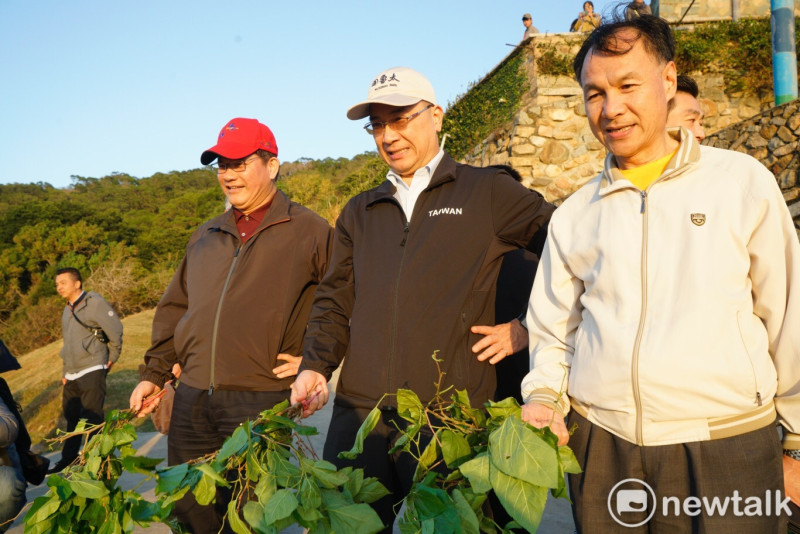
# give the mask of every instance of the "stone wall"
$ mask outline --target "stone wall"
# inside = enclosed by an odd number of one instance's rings
[[[748,153],[760,161],[774,173],[795,222],[795,227],[800,237],[800,184],[798,184],[798,171],[800,164],[800,102],[794,101],[771,109],[716,133],[706,138],[703,144]]]
[[[531,89],[525,96],[520,110],[508,124],[496,130],[467,156],[463,161],[477,165],[509,164],[522,174],[524,184],[539,191],[551,202],[559,203],[601,170],[606,150],[592,135],[585,117],[581,88],[572,77],[539,75],[537,64],[546,59],[546,50],[555,50],[559,55],[574,57],[582,41],[580,36],[567,33],[536,36],[527,46],[529,57],[526,63]],[[771,96],[762,99],[742,93],[726,93],[724,76],[717,74],[692,73],[700,89],[700,103],[706,115],[704,122],[706,133],[710,134],[771,108],[772,104]]]
[[[683,20],[684,23],[718,20],[731,20],[735,18],[762,18],[770,16],[770,0],[697,0],[691,7]],[[671,22],[676,22],[681,19],[690,3],[686,0],[658,0],[658,15]],[[800,0],[795,0],[795,14],[800,14]],[[655,3],[651,1],[651,5]]]

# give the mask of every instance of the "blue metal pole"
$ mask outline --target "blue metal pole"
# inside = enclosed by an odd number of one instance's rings
[[[795,36],[794,9],[794,0],[771,0],[772,55],[773,59],[773,73],[775,105],[779,105],[797,99],[798,93]]]

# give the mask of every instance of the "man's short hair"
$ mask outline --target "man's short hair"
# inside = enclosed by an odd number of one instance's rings
[[[82,278],[79,270],[73,267],[67,267],[65,268],[59,268],[56,272],[56,276],[63,274],[70,274],[72,278],[76,281],[81,282],[82,286]]]
[[[262,163],[266,164],[273,158],[277,158],[277,155],[273,153],[263,149],[259,149],[254,153],[264,162]],[[277,174],[274,181],[277,181],[280,177],[280,166]]]
[[[690,94],[693,98],[698,98],[699,92],[698,86],[695,80],[690,76],[681,74],[677,76],[677,92],[684,92]]]
[[[696,99],[698,98],[699,90],[697,83],[694,79],[687,75],[677,75],[677,81],[676,92],[683,92],[689,94]],[[668,113],[675,107],[675,99],[673,98],[668,101]]]
[[[675,41],[671,29],[665,21],[652,15],[645,15],[629,20],[623,20],[616,14],[611,22],[600,26],[591,32],[582,45],[573,62],[573,70],[577,81],[581,84],[581,73],[586,57],[591,50],[598,51],[608,55],[623,55],[629,52],[640,38],[644,39],[643,43],[646,51],[655,58],[665,63],[673,60],[675,53]],[[617,34],[627,29],[633,30],[636,35],[632,38],[622,39]]]

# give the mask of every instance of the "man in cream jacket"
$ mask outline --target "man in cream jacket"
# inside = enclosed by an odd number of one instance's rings
[[[573,449],[584,473],[569,476],[577,532],[785,532],[787,505],[781,449],[796,457],[800,443],[800,244],[790,215],[773,175],[755,159],[741,153],[700,146],[688,129],[666,127],[667,103],[677,89],[673,38],[669,27],[657,17],[644,16],[599,27],[587,38],[574,62],[592,132],[610,151],[601,174],[569,198],[554,214],[527,311],[532,369],[523,382],[523,418],[537,427],[547,426]],[[796,482],[790,469],[786,471],[787,490]],[[775,422],[784,430],[782,446]]]

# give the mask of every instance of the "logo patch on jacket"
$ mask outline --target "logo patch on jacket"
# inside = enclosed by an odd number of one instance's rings
[[[446,207],[438,209],[429,211],[429,217],[432,217],[445,214],[456,215],[462,215],[462,208],[458,208]]]
[[[706,215],[702,213],[692,213],[690,216],[692,223],[696,225],[697,226],[703,226],[706,221]]]

